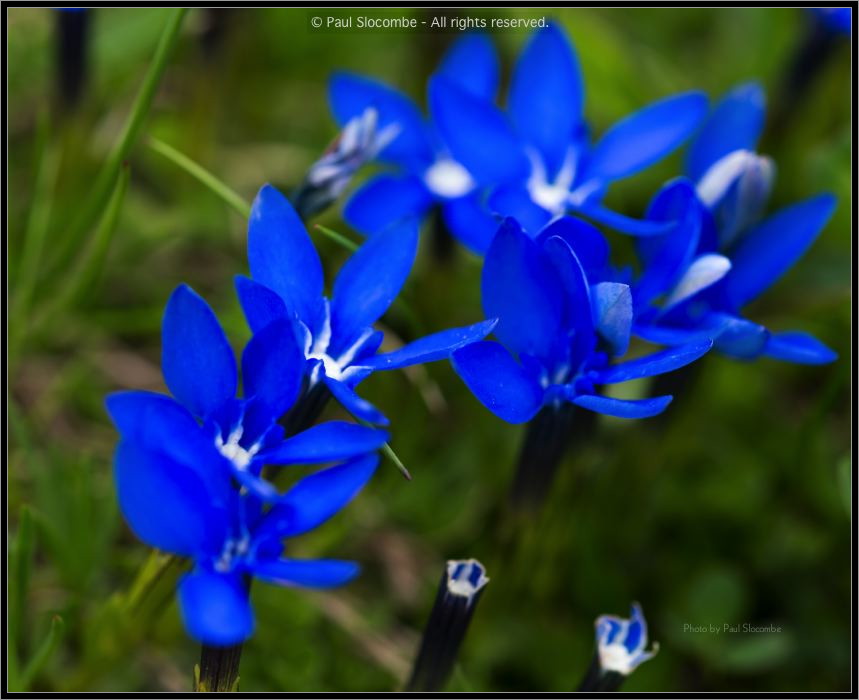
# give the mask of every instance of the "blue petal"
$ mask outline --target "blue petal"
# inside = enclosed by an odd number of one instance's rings
[[[378,111],[377,129],[381,131],[395,123],[398,128],[397,136],[379,154],[379,158],[403,165],[413,170],[420,170],[428,166],[433,160],[434,152],[424,118],[416,104],[407,97],[380,82],[345,72],[337,72],[329,80],[329,96],[332,110],[338,123],[343,127],[351,118],[363,114],[370,106]]]
[[[481,341],[466,346],[456,351],[452,357],[452,363],[457,373],[479,401],[497,416],[510,423],[521,423],[529,420],[541,409],[544,393],[542,387],[514,360],[503,346],[498,343],[489,341]]]
[[[390,437],[385,431],[341,421],[329,421],[317,425],[288,438],[277,446],[260,453],[260,458],[269,464],[304,464],[330,462],[354,457],[380,448]]]
[[[527,353],[542,358],[552,357],[562,336],[563,300],[563,288],[557,273],[538,245],[522,232],[515,220],[507,219],[500,228],[486,254],[482,277],[482,298],[486,318],[499,318],[494,334],[516,354]]]
[[[726,257],[717,253],[706,253],[692,261],[663,302],[662,306],[663,310],[667,311],[694,296],[703,290],[713,285],[727,275],[731,268],[731,261]]]
[[[218,408],[229,399],[235,396],[237,384],[237,374],[235,360],[232,350],[214,313],[204,300],[186,285],[181,285],[173,292],[166,307],[162,327],[162,369],[166,383],[172,394],[196,416],[204,417]]]
[[[764,90],[758,83],[750,82],[735,87],[714,107],[703,123],[688,151],[686,161],[686,173],[691,180],[698,181],[710,167],[724,156],[736,150],[755,150],[759,138],[764,124],[766,101]]]
[[[611,282],[602,282],[591,288],[591,296],[597,331],[602,339],[607,343],[613,356],[621,356],[626,353],[630,339],[633,317],[632,295],[628,285]]]
[[[480,200],[477,196],[464,196],[444,203],[442,211],[444,222],[451,234],[464,245],[479,255],[483,255],[488,248],[499,226],[500,222]]]
[[[563,300],[563,328],[568,332],[572,331],[573,352],[569,362],[576,364],[580,362],[592,352],[596,343],[595,328],[588,282],[583,269],[571,247],[561,237],[551,237],[543,244],[543,248],[550,260],[560,279],[564,293]]]
[[[187,410],[175,400],[164,395],[141,391],[128,391],[113,394],[107,397],[106,404],[112,419],[125,440],[133,442],[143,448],[160,452],[193,471],[203,480],[211,502],[223,504],[227,501],[230,488],[229,470],[225,460],[216,449],[212,435],[203,430]]]
[[[432,203],[432,196],[419,178],[411,175],[399,176],[383,174],[368,181],[351,197],[344,209],[344,219],[357,230],[366,235],[372,235],[407,218],[422,218]]]
[[[375,455],[369,455],[315,473],[297,482],[278,502],[269,512],[255,533],[255,538],[281,538],[301,534],[315,528],[332,517],[348,504],[370,479],[378,466],[379,458]]]
[[[572,403],[586,409],[607,415],[622,418],[645,418],[657,415],[663,411],[672,400],[672,396],[662,396],[653,398],[637,400],[625,400],[596,395],[581,395],[572,399]]]
[[[452,352],[470,343],[481,340],[493,330],[497,323],[496,318],[468,326],[445,330],[416,340],[393,352],[378,355],[360,363],[376,370],[390,370],[448,358]]]
[[[344,350],[369,326],[385,313],[400,291],[409,274],[416,255],[418,238],[418,227],[414,219],[400,223],[370,238],[349,258],[340,271],[334,285],[331,306],[331,315],[333,352],[337,348]]]
[[[740,308],[766,290],[804,254],[824,227],[834,211],[836,200],[832,195],[824,194],[784,208],[768,218],[743,237],[731,255],[733,266],[725,281],[727,294],[736,307]]]
[[[348,412],[356,418],[377,425],[386,425],[390,422],[376,407],[355,393],[355,391],[342,382],[326,376],[324,381],[334,397]]]
[[[552,219],[552,213],[535,203],[526,187],[518,184],[508,184],[496,188],[489,197],[488,205],[491,210],[500,216],[514,218],[532,238]]]
[[[349,582],[360,572],[360,567],[354,562],[334,560],[316,560],[306,561],[290,559],[257,561],[251,564],[250,568],[255,577],[265,582],[277,585],[294,586],[319,589],[339,586]]]
[[[248,260],[253,279],[277,293],[284,302],[288,311],[295,315],[313,330],[320,314],[323,289],[323,272],[321,262],[304,225],[292,206],[280,192],[270,185],[264,185],[254,201],[250,217],[248,233]]]
[[[657,236],[665,234],[673,228],[673,222],[641,220],[631,218],[608,209],[594,202],[586,202],[575,207],[575,211],[593,220],[610,228],[629,235],[640,236]]]
[[[653,376],[669,372],[682,367],[698,359],[708,352],[713,345],[712,340],[706,340],[675,347],[626,362],[614,365],[596,373],[596,383],[607,384],[619,383],[640,378]]]
[[[669,231],[662,236],[641,237],[636,240],[636,249],[644,267],[642,274],[634,289],[634,301],[637,308],[641,308],[654,298],[669,291],[687,268],[698,248],[704,211],[689,180],[677,179],[665,185],[652,200],[647,211],[647,219],[656,222],[672,222]]]
[[[803,332],[784,332],[771,334],[767,340],[763,354],[776,359],[797,363],[814,365],[825,364],[835,361],[838,357],[837,353],[811,335]]]
[[[535,32],[517,61],[511,83],[509,102],[511,116],[523,139],[540,152],[549,173],[553,174],[560,168],[577,127],[581,124],[584,93],[582,76],[574,50],[564,33],[557,25],[551,24],[544,29]]]
[[[609,246],[607,240],[600,231],[590,224],[572,216],[563,216],[553,221],[543,228],[537,237],[537,242],[541,243],[554,235],[563,239],[573,251],[588,276],[602,271],[608,263],[609,257]]]
[[[629,176],[660,160],[683,143],[693,132],[705,115],[707,108],[707,97],[701,92],[688,92],[655,102],[618,122],[607,131],[591,152],[582,180],[611,181]]]
[[[114,462],[114,477],[120,508],[130,528],[142,541],[151,546],[181,556],[195,556],[219,553],[226,537],[226,513],[212,504],[205,482],[195,471],[171,458],[167,454],[149,449],[128,440],[123,440],[117,447]]]
[[[500,70],[499,59],[491,39],[487,34],[479,32],[469,32],[457,40],[447,51],[442,60],[438,72],[457,84],[462,88],[483,99],[494,100],[498,90]]]
[[[178,589],[181,616],[188,634],[197,641],[210,646],[231,646],[244,641],[252,635],[254,628],[254,619],[248,593],[239,574],[222,574],[198,568],[181,579]]]
[[[430,111],[442,137],[454,159],[464,166],[478,183],[488,185],[518,179],[527,176],[529,164],[520,143],[514,134],[505,116],[491,101],[480,98],[463,89],[443,75],[436,75],[429,81],[429,99]]]
[[[272,420],[276,420],[286,412],[295,402],[301,388],[306,365],[304,353],[297,343],[291,320],[281,319],[271,323],[254,335],[245,348],[242,358],[242,369],[245,398],[254,398]]]
[[[714,341],[714,348],[724,354],[739,359],[755,359],[764,351],[770,334],[766,328],[749,320],[723,313],[712,313],[704,320],[710,329],[710,334]]]
[[[288,312],[285,304],[279,295],[265,286],[246,277],[236,275],[235,280],[235,285],[238,298],[248,324],[252,332],[256,333],[275,320],[288,317]]]

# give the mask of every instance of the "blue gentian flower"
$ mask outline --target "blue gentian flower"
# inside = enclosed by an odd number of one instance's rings
[[[657,233],[661,227],[614,213],[601,205],[601,200],[610,184],[643,170],[678,148],[694,131],[706,114],[707,98],[702,92],[687,92],[657,101],[614,124],[593,144],[583,115],[584,85],[575,51],[563,32],[555,23],[535,32],[517,61],[507,101],[508,122],[488,100],[464,91],[444,76],[435,76],[430,85],[430,104],[439,130],[457,160],[470,170],[492,167],[502,153],[506,161],[517,162],[516,177],[497,182],[487,200],[488,209],[498,215],[515,217],[526,230],[538,231],[553,218],[573,211],[623,232],[643,235]],[[484,240],[483,250],[492,238],[493,228]],[[485,124],[498,124],[489,131]]]
[[[342,123],[370,104],[380,110],[380,123],[400,123],[401,133],[380,156],[400,166],[405,175],[380,175],[359,190],[346,207],[345,217],[358,229],[371,234],[403,216],[420,216],[436,202],[442,203],[445,223],[456,237],[475,252],[484,253],[498,226],[498,215],[516,217],[527,230],[538,231],[552,218],[573,210],[628,233],[649,234],[662,230],[651,222],[636,221],[605,209],[599,203],[610,183],[641,171],[674,150],[691,134],[706,113],[706,97],[694,91],[659,101],[617,123],[591,146],[583,116],[583,83],[575,52],[560,28],[553,24],[535,33],[518,60],[508,99],[508,114],[501,111],[493,102],[498,83],[498,60],[490,41],[481,34],[470,35],[455,43],[429,84],[430,127],[423,120],[419,111],[407,98],[365,78],[338,74],[331,81],[331,102],[336,117]]]
[[[648,641],[646,620],[639,604],[633,603],[631,607],[630,619],[625,619],[611,615],[602,615],[595,621],[597,649],[600,668],[603,673],[616,673],[627,676],[642,663],[652,658],[658,651],[658,644],[654,643],[650,651],[646,651]]]
[[[807,8],[808,12],[812,13],[816,21],[825,29],[834,34],[841,34],[849,37],[852,31],[852,7],[836,7],[832,8],[820,7],[813,8]]]
[[[323,383],[347,411],[358,418],[376,424],[387,424],[385,416],[355,392],[356,385],[376,370],[389,370],[447,358],[453,350],[485,337],[495,325],[495,320],[483,321],[467,327],[448,329],[417,340],[393,352],[377,354],[384,335],[372,325],[385,313],[398,294],[410,271],[417,251],[418,229],[415,220],[404,220],[367,240],[344,264],[334,283],[330,301],[323,294],[323,273],[322,264],[304,225],[286,198],[273,187],[266,185],[260,191],[253,205],[249,224],[248,255],[252,279],[237,277],[237,292],[250,327],[256,333],[265,333],[271,324],[292,325],[301,355],[306,361],[307,389]]]
[[[737,86],[716,106],[688,151],[685,177],[669,183],[653,199],[646,217],[654,221],[675,221],[668,233],[637,241],[644,272],[634,286],[636,335],[661,344],[687,343],[703,337],[713,338],[717,349],[728,356],[750,360],[763,355],[794,362],[816,364],[834,361],[836,354],[813,336],[799,332],[774,333],[742,316],[741,309],[767,289],[795,263],[819,235],[835,208],[835,197],[826,193],[789,206],[761,220],[772,184],[774,169],[770,160],[754,152],[764,122],[764,93],[755,83]]]
[[[499,319],[494,332],[499,341],[478,341],[454,352],[452,359],[455,369],[478,399],[497,416],[513,424],[528,421],[543,407],[569,402],[593,411],[619,417],[641,418],[659,414],[671,400],[670,395],[640,400],[623,400],[600,395],[597,387],[660,374],[683,366],[705,354],[713,343],[706,339],[615,365],[610,361],[627,353],[633,316],[630,286],[615,281],[590,283],[586,271],[600,269],[606,265],[607,249],[594,227],[570,217],[563,217],[549,224],[532,240],[514,219],[504,220],[486,254],[482,276],[482,295],[485,314]]]
[[[286,438],[278,420],[293,406],[301,391],[305,362],[290,323],[283,321],[273,323],[252,337],[241,358],[245,398],[236,398],[237,370],[232,350],[215,315],[203,299],[184,284],[176,289],[166,307],[162,331],[162,367],[165,381],[174,397],[143,391],[122,392],[108,396],[107,407],[123,438],[170,455],[181,454],[222,475],[227,484],[231,477],[264,500],[278,500],[277,490],[261,477],[263,466],[322,463],[358,456],[379,448],[388,438],[387,432],[340,421],[323,423]]]
[[[430,101],[431,121],[426,119],[417,105],[409,97],[378,81],[347,72],[340,72],[331,77],[329,88],[331,108],[338,123],[345,124],[370,106],[379,112],[379,128],[398,127],[397,136],[379,154],[379,160],[396,168],[395,172],[385,172],[371,179],[358,190],[345,207],[344,218],[355,228],[365,234],[373,234],[404,218],[420,219],[434,206],[439,206],[447,226],[469,245],[471,220],[484,225],[481,203],[482,189],[508,177],[518,177],[522,159],[503,119],[496,115],[482,124],[484,144],[503,145],[490,169],[477,164],[470,170],[456,159],[435,124],[434,103]],[[455,42],[444,57],[436,74],[452,82],[465,92],[491,102],[497,93],[499,80],[499,61],[490,39],[484,34],[470,32]],[[493,232],[498,223],[491,223]]]
[[[252,338],[241,357],[245,399],[236,399],[237,370],[231,349],[215,316],[203,299],[183,284],[172,295],[164,316],[162,366],[166,383],[175,397],[140,391],[119,392],[108,397],[107,408],[121,436],[113,465],[120,509],[132,530],[142,541],[165,552],[192,558],[195,569],[180,581],[179,594],[183,620],[190,635],[208,645],[231,645],[246,639],[254,629],[246,582],[248,576],[283,585],[323,587],[345,583],[357,573],[355,563],[335,561],[304,561],[282,558],[282,539],[312,529],[340,510],[372,475],[379,459],[372,452],[387,440],[386,432],[343,422],[323,423],[284,440],[283,430],[275,421],[291,406],[298,394],[305,365],[289,324],[276,321]],[[348,460],[306,477],[282,495],[260,476],[263,465],[311,464]]]

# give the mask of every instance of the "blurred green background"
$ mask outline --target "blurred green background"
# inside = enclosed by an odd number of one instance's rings
[[[415,477],[407,483],[388,461],[356,501],[328,525],[290,545],[294,554],[356,559],[365,569],[355,584],[329,594],[254,586],[258,630],[243,652],[241,688],[256,691],[377,691],[397,689],[407,671],[445,559],[474,556],[485,562],[491,580],[473,621],[449,690],[564,691],[574,690],[593,654],[593,620],[600,613],[626,614],[631,600],[640,600],[662,651],[629,679],[624,689],[643,691],[828,691],[849,689],[851,480],[849,407],[851,207],[850,40],[843,37],[804,95],[765,136],[761,147],[779,165],[773,207],[829,189],[839,197],[838,211],[808,255],[748,313],[774,329],[812,331],[841,354],[838,363],[803,368],[767,360],[749,364],[707,356],[695,384],[658,420],[625,422],[603,418],[591,441],[573,446],[541,514],[514,521],[504,506],[523,429],[502,423],[479,405],[444,362],[407,372],[374,375],[363,392],[393,419],[393,446]],[[307,9],[191,10],[129,161],[130,182],[107,254],[80,271],[96,226],[72,243],[62,240],[130,110],[170,9],[98,9],[91,16],[88,84],[75,111],[56,109],[54,12],[44,9],[8,9],[8,234],[11,299],[9,518],[12,660],[29,667],[29,687],[44,690],[188,690],[199,649],[182,632],[175,605],[127,621],[115,594],[127,590],[149,552],[122,524],[112,492],[111,452],[117,438],[102,408],[105,393],[130,388],[161,390],[159,320],[170,290],[187,281],[214,306],[237,350],[249,337],[231,286],[233,274],[246,273],[244,221],[218,198],[146,144],[155,135],[206,167],[250,201],[261,183],[293,186],[336,133],[326,102],[326,78],[341,67],[376,76],[421,100],[426,77],[457,33],[310,32]],[[717,9],[552,9],[577,46],[587,85],[586,112],[596,134],[628,112],[669,93],[700,87],[714,97],[743,79],[760,79],[777,108],[784,74],[809,25],[801,9]],[[426,332],[481,319],[478,260],[459,248],[447,263],[435,260],[428,234],[404,294]],[[610,192],[614,208],[637,217],[659,184],[679,171],[677,155]],[[42,232],[46,241],[27,280],[31,298],[16,306],[25,238]],[[684,632],[684,625],[727,624],[780,625],[781,633],[718,635]],[[529,32],[510,30],[494,34],[506,75]],[[314,232],[330,278],[346,256],[342,248]],[[459,16],[542,16],[543,10],[458,10]],[[385,320],[393,339],[412,330],[394,310]],[[335,209],[317,221],[353,237]],[[620,261],[629,252],[628,240],[611,236]]]

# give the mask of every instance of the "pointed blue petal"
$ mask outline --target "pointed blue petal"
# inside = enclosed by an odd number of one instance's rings
[[[725,256],[715,253],[706,253],[694,259],[689,265],[663,302],[662,309],[666,311],[689,299],[724,278],[729,272],[731,268],[731,261]]]
[[[464,196],[444,203],[442,210],[444,222],[451,234],[459,241],[473,252],[482,256],[488,248],[500,224],[500,220],[483,204],[477,196]]]
[[[396,224],[370,238],[349,258],[341,269],[334,284],[331,307],[332,343],[342,350],[349,346],[363,331],[385,313],[400,291],[409,274],[416,255],[418,238],[418,225],[413,219]]]
[[[777,359],[790,362],[813,365],[826,364],[834,361],[838,358],[838,354],[812,335],[802,332],[794,332],[772,333],[767,340],[763,353],[768,356]]]
[[[710,335],[714,340],[714,348],[720,352],[729,356],[740,359],[755,359],[764,351],[770,334],[765,327],[743,318],[724,313],[711,313],[706,318],[701,324],[709,328]]]
[[[376,407],[355,393],[355,391],[342,382],[326,376],[324,381],[334,397],[344,409],[356,418],[377,425],[388,425],[389,421]]]
[[[525,186],[518,184],[508,184],[496,188],[489,197],[488,205],[491,210],[500,216],[514,218],[531,237],[536,237],[538,233],[552,219],[552,213],[534,202]]]
[[[393,352],[377,355],[361,363],[376,370],[390,370],[447,358],[456,350],[470,343],[481,340],[493,330],[497,323],[496,318],[468,326],[445,330],[416,340]]]
[[[432,162],[434,155],[426,123],[418,107],[411,99],[380,82],[347,72],[337,72],[329,80],[329,95],[332,111],[338,123],[343,126],[354,117],[363,114],[370,106],[378,111],[377,129],[381,131],[394,123],[398,129],[397,135],[379,154],[380,159],[400,164],[410,169],[417,170],[425,168]]]
[[[599,230],[590,224],[575,217],[569,216],[563,216],[551,222],[541,230],[536,240],[539,244],[553,236],[557,236],[563,239],[574,252],[582,267],[588,275],[602,271],[608,263],[609,255],[609,246],[607,240]]]
[[[181,616],[188,634],[198,642],[211,646],[231,646],[244,641],[252,635],[254,627],[254,619],[248,593],[238,574],[223,574],[198,568],[181,578],[178,591]]]
[[[159,452],[196,473],[204,483],[212,503],[225,504],[229,496],[230,478],[227,463],[216,449],[212,435],[206,432],[183,406],[173,399],[164,395],[141,391],[129,391],[111,394],[106,400],[108,411],[123,438],[143,448]]]
[[[302,385],[306,365],[304,353],[297,343],[291,319],[280,319],[271,323],[251,338],[244,351],[242,358],[242,369],[245,398],[253,397],[271,420],[277,420],[294,404]]]
[[[591,296],[597,332],[608,345],[613,356],[621,356],[625,354],[629,346],[633,317],[632,293],[629,286],[624,284],[611,282],[603,282],[591,287]]]
[[[517,354],[526,353],[542,358],[551,357],[556,350],[562,333],[563,303],[563,287],[556,271],[538,245],[523,232],[515,220],[507,219],[498,231],[485,257],[482,279],[482,298],[486,318],[499,318],[494,333],[510,350]]]
[[[335,587],[345,584],[357,576],[361,568],[354,562],[334,560],[311,560],[307,561],[290,559],[279,559],[277,560],[265,560],[252,563],[250,568],[256,578],[268,583],[279,585],[321,589]]]
[[[128,440],[123,440],[117,447],[114,460],[114,477],[119,505],[125,519],[132,531],[145,543],[161,550],[182,556],[214,555],[220,552],[226,533],[226,513],[212,504],[204,481],[196,472],[173,459],[166,454],[149,449]]]
[[[660,160],[678,147],[691,135],[705,115],[707,108],[707,97],[701,92],[688,92],[657,101],[619,121],[606,132],[591,152],[582,180],[611,181],[629,176]]]
[[[276,292],[249,278],[237,275],[235,279],[235,285],[238,298],[248,324],[252,332],[256,333],[275,320],[288,317],[288,312],[286,306],[281,298]]]
[[[315,473],[297,482],[267,514],[255,533],[255,538],[279,538],[298,535],[313,529],[332,517],[348,504],[370,479],[378,466],[379,459],[377,455],[368,455]]]
[[[529,164],[519,141],[513,132],[505,116],[491,101],[482,99],[463,89],[443,75],[436,75],[429,81],[429,98],[430,112],[439,131],[453,158],[466,168],[473,178],[480,184],[489,185],[524,178],[529,170]]]
[[[351,458],[380,448],[389,438],[388,432],[342,421],[329,421],[317,425],[288,438],[277,446],[260,453],[260,459],[266,463],[279,465],[321,463]]]
[[[584,93],[581,71],[573,47],[559,26],[551,24],[545,28],[534,33],[517,61],[511,83],[509,102],[511,117],[524,140],[539,151],[550,173],[554,173],[560,168],[577,127],[581,124]]]
[[[594,202],[586,202],[575,207],[575,211],[597,222],[622,233],[635,236],[657,236],[665,234],[673,228],[673,222],[655,221],[634,219],[606,208]]]
[[[357,230],[366,235],[373,235],[406,218],[421,219],[432,204],[432,196],[419,178],[411,175],[402,176],[383,174],[370,180],[354,193],[344,208],[344,219]]]
[[[204,300],[186,285],[181,285],[173,292],[166,307],[162,325],[162,369],[166,383],[172,394],[196,416],[203,418],[236,394],[237,376],[235,360],[232,350],[214,313]]]
[[[634,290],[634,301],[638,310],[656,297],[666,293],[674,286],[688,266],[698,248],[704,211],[690,181],[683,179],[675,179],[664,186],[651,201],[647,213],[648,220],[660,223],[669,222],[671,227],[663,236],[639,237],[636,241],[636,249],[644,268]]]
[[[758,83],[750,82],[735,87],[723,97],[706,118],[688,151],[686,159],[686,173],[690,179],[697,182],[711,166],[724,156],[736,150],[755,150],[759,138],[764,124],[766,101],[764,90]]]
[[[448,50],[442,60],[438,72],[454,82],[462,88],[481,98],[493,101],[497,93],[500,74],[500,64],[498,56],[491,39],[487,34],[480,32],[469,32],[457,40]]]
[[[712,340],[706,340],[674,347],[630,361],[614,365],[604,370],[597,372],[595,382],[602,384],[622,383],[629,380],[658,375],[680,368],[698,359],[708,352],[713,345]]]
[[[323,290],[323,271],[319,257],[303,223],[288,200],[280,192],[270,185],[265,185],[260,190],[253,204],[248,228],[248,258],[253,280],[264,285],[278,294],[284,302],[288,311],[313,329],[321,310],[321,301]]]
[[[457,373],[479,401],[497,416],[510,423],[521,423],[529,420],[541,409],[544,393],[542,387],[514,360],[503,346],[498,343],[489,341],[481,341],[466,346],[456,351],[452,357],[452,363]]]
[[[801,257],[814,241],[830,218],[836,205],[835,196],[823,194],[784,208],[768,218],[744,236],[730,256],[733,264],[731,271],[725,279],[727,294],[738,309],[755,298],[769,287]]]
[[[586,409],[614,417],[635,419],[655,416],[662,412],[672,400],[672,396],[666,396],[637,400],[625,400],[596,395],[581,395],[572,399],[572,403]]]

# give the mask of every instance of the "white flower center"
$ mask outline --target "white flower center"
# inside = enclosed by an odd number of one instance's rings
[[[239,425],[230,434],[226,442],[223,439],[219,432],[215,439],[215,444],[222,455],[228,459],[240,470],[245,470],[260,447],[259,442],[248,449],[242,447],[239,443],[243,433],[243,426]]]
[[[349,366],[359,349],[372,333],[372,329],[368,329],[347,349],[336,358],[328,354],[331,337],[330,304],[326,298],[324,305],[324,318],[322,328],[315,339],[306,325],[300,324],[304,335],[304,353],[307,360],[317,360],[322,363],[321,369],[325,376],[340,381],[344,381],[354,374],[359,368]],[[320,368],[318,365],[313,371],[310,377],[310,384],[315,385],[320,379]]]
[[[445,157],[438,160],[424,172],[424,182],[431,191],[438,196],[446,198],[457,198],[465,195],[475,188],[476,184],[470,174],[463,165],[452,159]]]
[[[555,215],[563,214],[570,200],[572,187],[576,173],[576,154],[574,149],[570,148],[567,153],[563,164],[553,181],[549,181],[545,165],[541,157],[535,150],[531,149],[527,153],[532,165],[531,174],[527,183],[527,187],[532,201]]]

